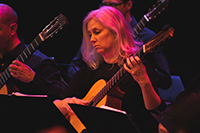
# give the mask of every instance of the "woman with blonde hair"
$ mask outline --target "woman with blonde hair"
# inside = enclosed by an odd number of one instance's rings
[[[74,103],[78,104],[87,105],[88,101],[79,100],[86,96],[90,89],[95,83],[101,79],[108,81],[122,66],[128,72],[116,86],[107,94],[106,105],[115,108],[123,110],[132,115],[138,127],[141,132],[157,132],[157,126],[158,122],[151,116],[150,112],[151,110],[160,109],[165,106],[162,103],[160,98],[157,93],[157,86],[155,80],[153,69],[148,62],[142,60],[136,56],[132,56],[138,49],[135,44],[139,42],[134,41],[131,29],[122,14],[116,9],[108,6],[104,6],[99,9],[90,12],[84,20],[83,23],[83,38],[81,50],[83,58],[87,65],[83,67],[76,73],[63,96],[64,100],[58,100],[54,101],[54,103],[66,117],[74,114],[68,104],[69,103]]]
[[[83,23],[83,38],[81,50],[82,55],[84,60],[87,64],[89,66],[95,69],[97,68],[101,60],[102,55],[96,51],[92,44],[90,40],[90,35],[92,34],[88,34],[88,28],[87,26],[89,21],[94,20],[100,23],[107,29],[113,33],[114,37],[112,49],[113,55],[115,55],[112,60],[118,60],[118,65],[123,65],[124,63],[124,59],[132,54],[134,54],[137,49],[135,45],[135,43],[132,36],[133,36],[131,27],[129,25],[122,14],[117,10],[111,10],[110,7],[104,7],[104,8],[91,12],[85,19]]]

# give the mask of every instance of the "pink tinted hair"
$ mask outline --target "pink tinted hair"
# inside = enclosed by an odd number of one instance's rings
[[[135,53],[135,52],[138,48],[136,47],[135,43],[140,43],[134,41],[131,27],[130,26],[125,19],[121,12],[114,8],[109,6],[104,6],[96,10],[91,11],[86,17],[83,22],[83,38],[82,42],[81,51],[83,58],[87,65],[93,69],[97,69],[99,65],[102,60],[102,55],[98,54],[93,48],[92,44],[91,44],[89,35],[87,29],[87,25],[90,20],[94,19],[101,23],[104,26],[110,30],[116,35],[115,42],[115,48],[116,58],[114,59],[118,58],[118,64],[119,66],[123,65],[124,61],[125,58]]]

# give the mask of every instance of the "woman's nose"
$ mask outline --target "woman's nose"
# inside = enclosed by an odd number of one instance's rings
[[[94,44],[96,43],[96,39],[94,35],[91,35],[90,41],[93,45]]]

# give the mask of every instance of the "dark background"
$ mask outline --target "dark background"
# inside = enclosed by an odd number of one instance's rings
[[[61,13],[68,17],[69,25],[65,30],[61,32],[52,39],[45,42],[38,49],[48,56],[55,57],[55,60],[60,63],[69,63],[70,59],[74,57],[77,51],[81,44],[82,38],[82,21],[89,11],[93,10],[98,8],[102,0],[68,0],[64,1],[58,0],[51,1],[31,0],[26,1],[18,0],[1,0],[1,2],[10,5],[17,13],[19,18],[19,22],[18,35],[23,38],[26,44],[29,44],[53,18]],[[174,37],[170,41],[170,43],[165,45],[164,49],[167,57],[171,72],[171,74],[180,76],[185,86],[195,74],[200,73],[199,68],[200,64],[198,58],[199,60],[199,53],[198,47],[199,31],[198,8],[198,3],[192,1],[170,0],[168,8],[160,15],[149,23],[147,25],[148,28],[156,32],[156,33],[160,31],[164,25],[169,24],[175,29]],[[155,4],[157,0],[136,0],[132,9],[131,12],[135,17],[138,22],[149,9]]]

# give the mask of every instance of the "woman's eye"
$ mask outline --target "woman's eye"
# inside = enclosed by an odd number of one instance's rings
[[[100,29],[99,31],[95,31],[94,34],[97,35],[101,32]]]
[[[97,35],[101,33],[101,30],[99,30],[95,31],[97,30],[93,31],[92,33],[90,32],[88,32],[89,37],[93,36],[91,35],[94,34],[92,35]]]
[[[97,35],[101,32],[94,32],[95,35]]]
[[[91,33],[88,34],[90,38],[92,35]]]

